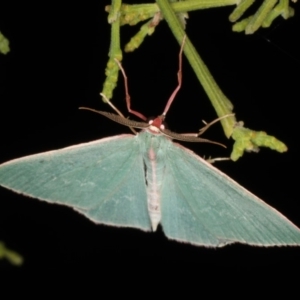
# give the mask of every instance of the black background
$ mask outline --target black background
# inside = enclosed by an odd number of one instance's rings
[[[0,56],[1,90],[0,128],[1,132],[0,162],[40,152],[57,149],[110,136],[130,132],[127,128],[112,122],[96,114],[78,110],[79,105],[110,111],[109,107],[101,101],[99,96],[102,86],[110,39],[110,27],[107,23],[107,15],[104,11],[104,4],[109,4],[109,0],[103,1],[73,3],[65,6],[57,1],[37,4],[9,2],[2,6],[0,29],[10,40],[11,53]],[[218,162],[217,167],[286,216],[300,228],[300,204],[298,191],[299,113],[297,105],[300,96],[298,70],[300,65],[299,30],[299,14],[285,22],[281,17],[268,29],[261,29],[253,35],[232,32],[228,17],[233,8],[227,7],[189,13],[187,33],[223,91],[234,102],[237,119],[245,122],[246,127],[258,130],[263,130],[285,142],[289,148],[288,153],[282,154],[263,148],[259,154],[247,154],[237,162]],[[144,233],[138,230],[116,228],[94,224],[69,208],[31,199],[0,188],[0,240],[24,256],[25,262],[21,268],[13,267],[5,261],[0,261],[0,267],[7,271],[27,273],[37,270],[97,269],[107,264],[127,262],[144,265],[173,262],[205,268],[268,269],[295,269],[299,267],[300,249],[296,247],[270,248],[261,248],[244,245],[233,245],[218,249],[207,249],[167,240],[160,228],[157,233]],[[123,65],[127,73],[133,108],[150,117],[161,113],[167,100],[177,83],[178,55],[179,47],[163,20],[152,36],[148,38],[136,52],[124,55]],[[201,120],[211,121],[216,117],[213,108],[185,58],[183,64],[183,86],[168,114],[167,121],[170,129],[175,132],[194,132],[201,127]],[[221,127],[218,123],[205,133],[205,137],[226,144],[227,149],[208,144],[184,145],[202,156],[222,157],[230,155],[232,141],[225,138]],[[123,79],[114,94],[113,103],[126,114]],[[121,27],[122,47],[140,27]]]

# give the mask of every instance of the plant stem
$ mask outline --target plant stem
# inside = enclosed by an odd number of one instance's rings
[[[184,52],[197,77],[202,85],[208,96],[218,116],[221,117],[232,113],[233,106],[229,99],[225,96],[219,87],[216,82],[189,39],[187,36],[185,43]],[[181,45],[183,39],[186,34],[182,27],[182,26],[171,6],[168,0],[156,0],[159,7],[172,32],[180,45]],[[231,136],[236,120],[234,116],[229,116],[229,117],[222,119],[221,122],[225,135],[229,138]]]

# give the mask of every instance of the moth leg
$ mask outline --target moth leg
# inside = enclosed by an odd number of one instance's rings
[[[131,109],[131,98],[129,93],[128,84],[128,80],[125,71],[120,62],[116,59],[115,60],[115,61],[118,65],[122,73],[124,80],[125,89],[126,101],[127,108],[129,112],[130,113],[145,121],[147,121],[147,118],[142,114],[141,113]]]
[[[218,161],[224,161],[231,160],[230,157],[225,157],[213,158],[209,157],[208,159],[204,159],[209,163],[212,164]]]
[[[100,93],[100,94],[113,109],[114,110],[119,114],[117,115],[119,115],[125,119],[125,117],[121,112],[121,111],[117,109],[107,97],[102,93]],[[128,126],[132,132],[136,135],[137,133],[135,129],[129,126]]]
[[[164,119],[173,101],[181,87],[182,83],[182,57],[183,49],[185,42],[186,38],[186,34],[183,39],[179,54],[179,69],[177,75],[178,80],[178,84],[176,88],[171,95],[168,101],[164,110],[163,114],[162,115]]]
[[[206,123],[203,119],[202,122],[206,125],[200,129],[198,135],[199,136],[203,134],[209,127],[221,120],[230,116],[234,116],[234,114],[229,114],[225,115],[214,120],[209,123]]]

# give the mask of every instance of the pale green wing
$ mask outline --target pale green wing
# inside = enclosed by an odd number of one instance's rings
[[[13,160],[0,165],[0,185],[19,193],[53,203],[68,205],[95,222],[105,224],[117,226],[133,227],[145,230],[152,230],[147,209],[147,198],[142,156],[140,152],[140,147],[136,136],[128,135],[119,135],[54,151],[37,154]]]
[[[261,246],[300,245],[300,230],[284,216],[238,184],[226,175],[189,150],[170,141],[165,142],[170,144],[167,148],[165,177],[162,188],[161,201],[162,218],[161,223],[166,236],[171,239],[209,247],[218,247],[237,242],[245,244]]]

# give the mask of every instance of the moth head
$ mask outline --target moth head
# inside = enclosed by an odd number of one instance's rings
[[[162,131],[166,129],[166,126],[164,120],[164,115],[161,115],[155,118],[149,118],[148,122],[149,126],[149,128],[148,128],[152,133],[157,134],[161,133]]]

